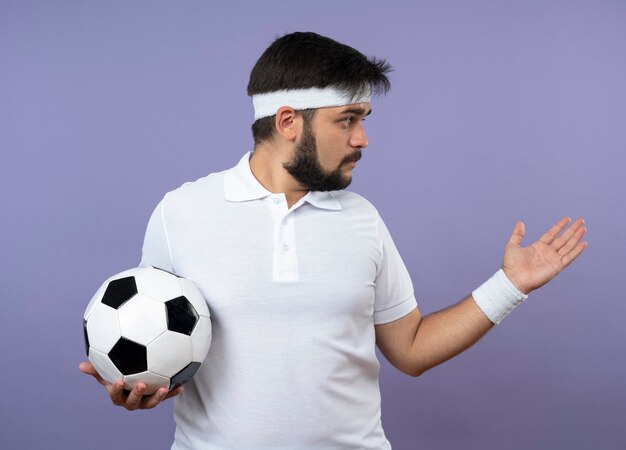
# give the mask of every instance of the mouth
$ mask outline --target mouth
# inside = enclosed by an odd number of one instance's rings
[[[356,165],[356,162],[360,160],[362,156],[363,155],[359,152],[348,157],[344,160],[344,164],[351,164]]]

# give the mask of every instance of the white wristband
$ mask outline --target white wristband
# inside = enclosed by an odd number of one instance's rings
[[[488,280],[475,290],[473,291],[472,295],[476,303],[491,322],[498,324],[516,307],[529,297],[520,292],[508,278],[501,268]]]

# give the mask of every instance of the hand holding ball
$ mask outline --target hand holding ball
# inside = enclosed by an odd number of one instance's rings
[[[122,378],[126,389],[132,389],[139,381],[146,384],[145,396],[164,386],[170,390],[190,380],[199,368],[209,349],[211,341],[211,325],[208,307],[202,295],[192,282],[165,271],[150,266],[131,269],[111,277],[104,282],[92,298],[84,314],[84,325],[85,341],[88,358],[102,378],[111,383]]]

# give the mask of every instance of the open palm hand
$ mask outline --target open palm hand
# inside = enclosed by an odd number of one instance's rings
[[[525,233],[524,222],[517,222],[510,239],[505,248],[502,268],[507,276],[521,292],[526,294],[544,285],[557,275],[579,256],[587,246],[587,242],[581,240],[587,231],[583,219],[578,219],[563,231],[567,224],[572,220],[568,217],[564,217],[559,221],[537,241],[526,247],[521,247],[521,243]]]

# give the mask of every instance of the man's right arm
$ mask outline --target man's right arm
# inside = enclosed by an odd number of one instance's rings
[[[143,396],[147,386],[143,383],[139,383],[130,391],[124,389],[124,381],[118,380],[114,383],[109,383],[100,376],[89,361],[85,361],[79,365],[79,369],[84,373],[93,376],[99,383],[105,387],[113,404],[123,407],[128,410],[146,409],[150,409],[155,407],[162,401],[180,394],[183,390],[182,385],[173,390],[168,392],[167,388],[163,387],[159,389],[151,395]]]
[[[128,410],[145,409],[150,409],[156,406],[162,401],[180,394],[184,390],[181,386],[169,392],[165,387],[158,389],[155,393],[145,396],[146,385],[140,382],[130,391],[124,389],[124,381],[118,380],[114,383],[110,383],[103,379],[89,361],[82,361],[79,366],[81,372],[93,376],[99,383],[105,387],[113,404],[124,407]],[[140,266],[147,266],[151,265],[172,272],[173,270],[169,250],[169,245],[164,225],[163,212],[165,197],[154,210],[150,218],[145,235]]]

